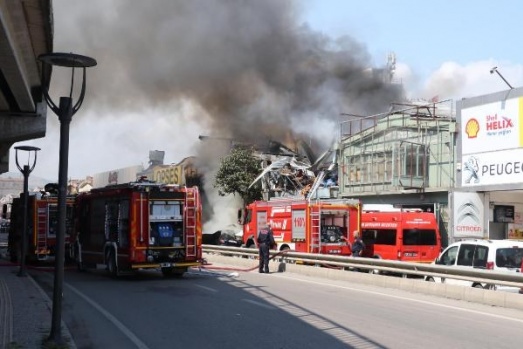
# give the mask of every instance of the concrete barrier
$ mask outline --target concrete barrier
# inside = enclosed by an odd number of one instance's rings
[[[419,293],[482,304],[493,306],[523,310],[523,295],[514,293],[439,283],[425,281],[421,279],[415,279],[378,275],[368,273],[352,272],[337,269],[286,263],[282,263],[275,260],[269,263],[269,268],[271,272],[289,272],[314,277],[336,280],[341,280],[350,282],[404,290],[412,292]],[[203,256],[209,263],[222,266],[232,266],[244,271],[257,270],[258,260],[247,258],[231,257],[208,253]]]

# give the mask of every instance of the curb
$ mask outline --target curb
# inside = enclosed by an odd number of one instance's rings
[[[13,323],[12,319],[13,315],[13,308],[9,288],[6,282],[2,279],[0,279],[0,299],[3,302],[0,302],[0,348],[7,348],[7,345],[12,342],[13,336]]]
[[[14,314],[13,309],[13,297],[11,294],[8,283],[4,280],[0,278],[0,298],[3,302],[0,302],[0,348],[8,348],[8,345],[14,340],[13,318]],[[31,283],[43,301],[51,316],[52,316],[52,301],[49,297],[32,276],[28,273],[26,277]],[[70,349],[77,349],[76,343],[74,341],[69,329],[62,319],[61,326],[62,337],[65,343],[65,348]],[[0,268],[5,267],[16,267],[19,265],[6,260],[7,255],[0,252]]]
[[[62,336],[69,349],[77,349],[77,347],[69,330],[67,326],[63,320],[61,322],[61,328]],[[52,302],[51,300],[45,292],[38,284],[29,274],[28,277],[31,281],[36,289],[38,290],[45,302],[47,307],[51,313],[52,315]]]

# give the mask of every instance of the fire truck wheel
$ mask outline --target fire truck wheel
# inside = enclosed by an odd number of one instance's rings
[[[118,273],[118,269],[116,261],[116,256],[114,250],[110,250],[108,254],[107,265],[107,266],[109,273],[112,277],[116,277]]]
[[[434,278],[432,277],[428,277],[427,276],[426,281],[431,282],[435,282]]]

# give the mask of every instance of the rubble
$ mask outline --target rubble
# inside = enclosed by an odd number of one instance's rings
[[[287,156],[277,155],[260,154],[260,158],[264,159],[265,167],[258,177],[251,183],[250,187],[261,180],[263,192],[268,194],[268,198],[275,197],[308,197],[312,188],[331,187],[338,187],[337,158],[336,149],[330,149],[321,156],[312,164],[308,157],[296,153]]]

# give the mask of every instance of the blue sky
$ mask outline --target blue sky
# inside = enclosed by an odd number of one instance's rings
[[[387,54],[394,51],[397,61],[396,78],[401,79],[409,96],[413,99],[434,97],[458,99],[506,90],[506,86],[498,76],[488,73],[493,66],[497,66],[502,75],[515,87],[523,86],[523,49],[520,24],[523,13],[523,1],[498,0],[489,2],[482,0],[441,1],[377,0],[356,1],[344,0],[297,0],[296,16],[303,23],[333,39],[347,34],[366,46],[371,58],[369,65],[379,67],[385,66]],[[71,124],[69,175],[73,178],[80,178],[97,173],[140,164],[148,165],[148,150],[166,150],[166,163],[174,163],[194,154],[194,148],[198,143],[198,135],[207,133],[194,119],[201,117],[201,111],[186,105],[172,105],[153,102],[154,107],[145,112],[134,110],[116,110],[102,115],[93,99],[92,80],[88,80],[88,91],[82,108]],[[120,0],[54,0],[55,50],[88,54],[97,44],[97,36],[90,33],[91,41],[81,41],[103,19],[117,20],[122,11],[130,11],[133,2]],[[48,117],[48,130],[45,138],[22,143],[40,147],[39,162],[32,175],[51,179],[57,176],[59,127],[56,116],[49,110]],[[109,75],[106,85],[116,85],[121,91],[133,87],[113,81]],[[116,49],[122,49],[121,38],[126,36],[125,32],[113,42]],[[10,158],[10,170],[16,172],[13,149]],[[151,2],[160,6],[175,0],[156,0]],[[154,46],[144,48],[139,54],[156,51]],[[147,28],[146,20],[138,16],[137,20],[143,22],[139,28]],[[111,64],[118,73],[119,66],[117,62]],[[96,56],[102,64],[106,57]],[[129,43],[135,49],[141,49],[134,43]],[[178,122],[172,123],[170,118],[177,118]],[[173,137],[174,133],[185,137]]]
[[[312,27],[333,36],[350,35],[365,43],[376,64],[380,64],[389,51],[395,51],[398,61],[410,66],[415,73],[426,79],[446,62],[451,61],[463,66],[480,61],[493,60],[499,63],[501,72],[504,65],[520,64],[523,56],[523,46],[521,42],[521,22],[523,11],[523,2],[506,0],[495,1],[475,0],[453,1],[449,0],[431,1],[398,0],[392,1],[369,0],[363,1],[322,0],[307,0],[304,9],[305,17]],[[510,76],[506,76],[507,80],[511,81]]]

